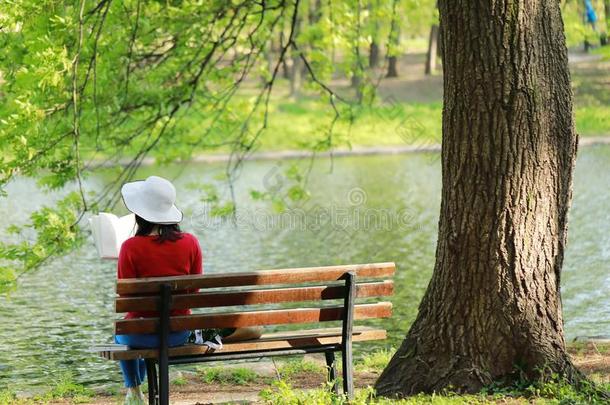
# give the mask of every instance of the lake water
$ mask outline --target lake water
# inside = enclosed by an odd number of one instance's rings
[[[373,323],[389,330],[389,341],[358,347],[356,353],[382,346],[398,345],[413,320],[433,267],[440,196],[440,164],[438,154],[410,154],[397,156],[375,156],[316,160],[309,182],[310,199],[302,204],[289,203],[292,209],[276,215],[269,202],[253,201],[249,195],[251,189],[263,191],[279,188],[278,196],[285,195],[290,184],[282,174],[291,162],[258,161],[246,163],[236,185],[238,216],[236,223],[209,220],[198,184],[215,182],[224,171],[224,164],[198,164],[142,169],[138,177],[143,178],[153,173],[176,179],[180,207],[185,211],[184,229],[197,235],[203,248],[205,273],[218,273],[273,268],[395,261],[397,268],[393,318]],[[37,272],[24,276],[19,289],[8,297],[0,297],[0,388],[24,389],[47,386],[62,372],[73,372],[77,381],[93,386],[120,383],[117,364],[99,358],[86,350],[91,344],[109,342],[112,333],[115,263],[98,259],[91,240],[83,249],[46,265]],[[610,335],[610,146],[582,148],[577,162],[568,246],[562,282],[566,337],[600,335]],[[9,186],[10,200],[2,200],[0,215],[18,223],[43,200],[52,203],[54,198],[39,191],[31,179],[18,179]],[[110,173],[100,173],[86,180],[88,187],[100,187],[109,177]]]

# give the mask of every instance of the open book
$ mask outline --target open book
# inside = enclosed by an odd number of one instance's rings
[[[135,215],[131,214],[119,218],[115,214],[106,213],[102,213],[93,216],[88,220],[92,229],[92,233],[98,253],[101,258],[105,258],[114,259],[118,258],[121,246],[124,241],[134,235],[136,230]]]

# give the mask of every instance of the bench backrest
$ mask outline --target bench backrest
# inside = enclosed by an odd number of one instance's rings
[[[249,307],[231,311],[170,317],[169,324],[172,331],[212,328],[228,328],[288,324],[301,324],[344,320],[346,315],[346,305],[353,305],[353,316],[355,320],[387,317],[391,315],[391,302],[360,303],[348,302],[348,296],[355,299],[388,296],[393,294],[393,281],[389,279],[395,274],[395,263],[366,264],[256,271],[239,273],[118,280],[117,285],[116,312],[141,311],[163,311],[162,304],[165,299],[171,309],[188,309],[222,307],[246,307],[273,303],[275,308],[243,311]],[[141,333],[154,333],[159,330],[160,320],[156,318],[122,319],[116,321],[115,330],[117,334]],[[290,308],[281,308],[281,304],[314,301],[306,307]],[[336,305],[331,306],[323,305],[327,300],[344,300]],[[162,290],[171,295],[171,299],[163,298]]]

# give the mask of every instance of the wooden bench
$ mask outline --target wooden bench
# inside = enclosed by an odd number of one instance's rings
[[[213,361],[245,359],[285,355],[299,355],[309,353],[325,353],[330,380],[334,382],[334,390],[338,393],[334,352],[341,352],[343,367],[343,391],[349,398],[353,396],[352,342],[386,339],[386,330],[352,325],[355,320],[390,317],[392,304],[371,299],[375,297],[390,296],[393,292],[394,263],[367,264],[257,271],[239,273],[119,280],[117,284],[116,312],[141,311],[159,311],[159,318],[118,319],[115,324],[115,334],[155,333],[159,335],[160,345],[158,349],[107,349],[99,352],[103,357],[111,360],[146,359],[149,393],[149,404],[169,404],[169,365]],[[341,328],[309,329],[268,333],[255,340],[225,343],[222,350],[214,351],[205,346],[189,344],[168,349],[168,338],[170,331],[176,331],[213,328],[234,328],[256,326],[318,323],[327,321],[341,321]],[[193,309],[214,307],[233,307],[224,312],[195,313],[187,316],[170,316],[170,309]],[[274,303],[272,308],[243,311],[244,307]],[[282,303],[313,302],[305,307],[290,308]],[[358,298],[368,299],[369,303],[355,303]],[[331,306],[324,301],[340,300]]]

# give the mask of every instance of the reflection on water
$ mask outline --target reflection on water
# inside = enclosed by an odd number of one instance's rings
[[[394,315],[391,319],[372,322],[389,330],[389,341],[361,347],[356,351],[398,344],[414,318],[433,266],[440,199],[440,166],[435,154],[362,157],[336,159],[330,172],[330,161],[319,159],[308,183],[312,198],[287,213],[276,215],[266,203],[252,202],[248,191],[280,184],[284,163],[264,162],[247,162],[237,185],[238,216],[236,223],[207,221],[200,193],[192,188],[193,183],[212,182],[225,168],[221,165],[194,165],[164,168],[161,174],[167,177],[180,174],[176,181],[180,206],[185,212],[184,228],[198,236],[204,251],[204,267],[207,274],[269,268],[391,261],[397,262]],[[110,341],[112,330],[115,263],[98,259],[91,244],[24,277],[20,288],[8,298],[0,298],[0,387],[45,386],[63,371],[73,371],[78,381],[92,385],[121,381],[117,365],[86,351],[90,344]],[[610,260],[610,214],[607,203],[610,191],[610,147],[583,148],[577,163],[573,207],[570,220],[570,238],[563,278],[565,328],[567,336],[609,334],[610,306],[608,264]],[[4,200],[0,212],[3,217],[25,218],[43,198],[31,180],[19,179],[9,187],[10,201]],[[106,175],[102,173],[88,181],[90,186],[103,184]],[[160,172],[152,168],[143,168],[139,177]]]

